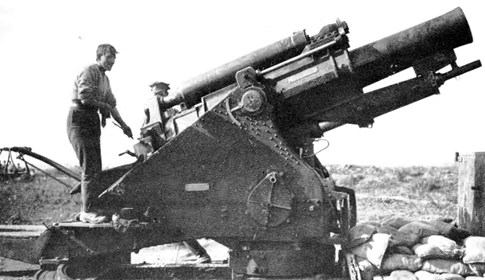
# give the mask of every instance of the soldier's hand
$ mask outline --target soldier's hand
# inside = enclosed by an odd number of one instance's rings
[[[121,129],[123,129],[124,134],[128,136],[128,137],[133,139],[133,135],[131,130],[129,126],[125,126]]]

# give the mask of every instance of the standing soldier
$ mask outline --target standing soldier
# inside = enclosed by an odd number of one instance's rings
[[[128,137],[132,138],[132,133],[130,127],[126,125],[116,107],[116,100],[111,90],[109,80],[105,73],[106,71],[110,71],[115,63],[117,51],[114,47],[108,44],[103,44],[98,46],[96,53],[96,63],[90,65],[84,68],[75,80],[71,98],[72,104],[68,115],[67,126],[68,137],[73,147],[82,168],[81,188],[82,206],[80,214],[80,221],[88,223],[100,223],[108,221],[108,217],[100,213],[99,209],[94,209],[93,201],[98,190],[93,190],[89,183],[102,169],[100,142],[101,128],[106,125],[106,119],[112,116]]]

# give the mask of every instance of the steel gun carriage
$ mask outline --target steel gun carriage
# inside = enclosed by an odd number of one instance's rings
[[[335,250],[337,243],[345,247],[348,230],[356,223],[356,206],[354,190],[334,184],[328,172],[315,155],[313,143],[327,131],[346,124],[353,124],[363,127],[371,126],[376,117],[438,93],[440,87],[445,81],[481,66],[480,60],[458,67],[454,49],[472,42],[471,32],[462,10],[458,8],[441,16],[372,43],[350,50],[347,23],[338,21],[322,28],[318,34],[311,36],[302,31],[189,80],[175,93],[167,97],[154,97],[147,106],[139,144],[134,145],[137,161],[131,165],[103,171],[93,183],[99,186],[98,203],[121,214],[120,219],[108,224],[94,225],[75,223],[60,223],[48,228],[39,238],[31,241],[29,255],[2,248],[11,257],[40,263],[42,268],[36,277],[40,279],[79,274],[87,278],[101,262],[106,266],[115,265],[131,252],[150,246],[200,238],[210,238],[230,248],[229,266],[236,279],[252,278],[293,279],[309,277],[347,278],[354,275],[345,264],[344,250]],[[410,67],[414,69],[417,77],[366,93],[363,88]],[[173,115],[167,115],[167,109],[180,105],[183,110]],[[3,237],[3,247],[13,242],[13,237]],[[452,66],[448,72],[437,73],[446,66]]]

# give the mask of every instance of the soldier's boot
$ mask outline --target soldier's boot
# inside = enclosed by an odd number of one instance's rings
[[[94,209],[92,209],[93,200],[94,198],[92,192],[89,188],[89,181],[83,181],[81,184],[81,192],[82,206],[79,218],[80,222],[96,224],[101,223],[108,222],[109,220],[108,216],[103,215]]]
[[[204,264],[211,263],[211,259],[207,252],[200,244],[197,240],[187,240],[189,241],[184,241],[185,246],[195,255],[198,257],[197,262],[197,263]]]

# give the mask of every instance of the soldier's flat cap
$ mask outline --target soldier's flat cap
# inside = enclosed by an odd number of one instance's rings
[[[149,86],[153,88],[154,87],[158,89],[159,88],[165,88],[170,89],[170,85],[168,83],[162,82],[155,82],[153,83]]]

